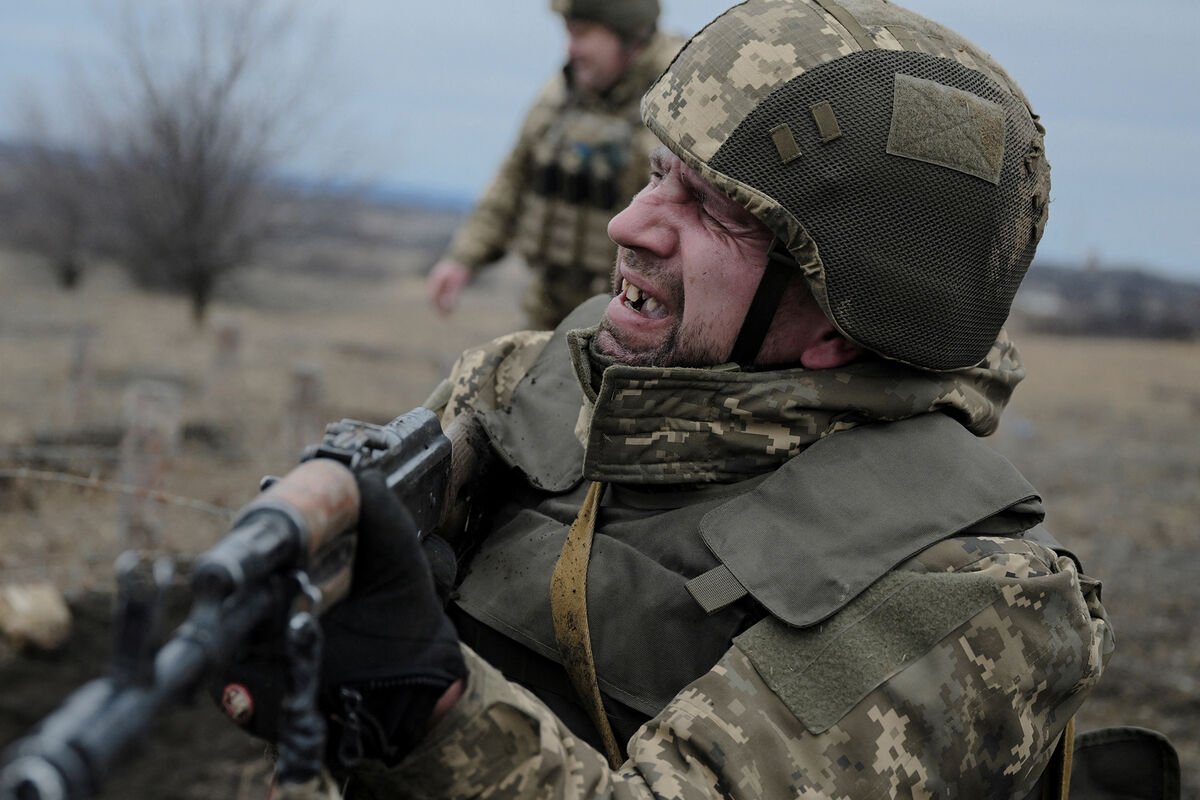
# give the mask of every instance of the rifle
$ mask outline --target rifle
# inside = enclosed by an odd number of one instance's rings
[[[443,434],[435,413],[420,407],[380,426],[347,419],[328,425],[323,442],[306,450],[299,466],[280,479],[264,478],[262,493],[238,512],[229,534],[195,561],[191,576],[191,607],[184,621],[156,652],[152,638],[172,569],[164,560],[155,564],[149,579],[130,552],[117,559],[118,591],[113,662],[110,674],[82,685],[27,735],[6,749],[0,771],[1,800],[81,800],[95,794],[114,765],[147,733],[155,719],[172,705],[187,700],[209,677],[214,677],[263,622],[291,614],[286,634],[292,690],[285,700],[280,745],[280,775],[286,769],[298,782],[319,772],[324,723],[316,709],[316,686],[320,663],[318,615],[345,597],[350,587],[360,500],[355,475],[370,468],[382,471],[388,486],[411,515],[421,540],[436,531],[452,535],[466,526],[466,495],[482,467],[485,449],[482,430],[470,415],[459,416]]]

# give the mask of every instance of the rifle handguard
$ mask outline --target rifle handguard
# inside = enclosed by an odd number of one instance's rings
[[[348,467],[332,459],[318,458],[300,464],[243,508],[235,521],[233,531],[196,561],[192,579],[197,596],[225,597],[257,583],[291,565],[303,567],[321,591],[321,607],[327,607],[343,597],[348,590],[354,543],[352,537],[338,537],[352,529],[358,517],[360,498],[354,475]]]
[[[464,510],[491,459],[486,434],[472,416],[464,415],[448,426],[444,436],[434,412],[420,407],[382,426],[346,420],[329,426],[324,443],[311,451],[302,463],[244,507],[229,534],[195,561],[192,573],[193,602],[187,620],[153,656],[152,680],[130,680],[120,673],[95,679],[74,692],[30,733],[7,747],[0,763],[0,798],[15,800],[58,798],[81,800],[96,794],[110,769],[147,732],[156,716],[187,698],[246,641],[263,621],[280,613],[294,589],[296,572],[304,573],[322,592],[311,613],[319,614],[347,594],[357,536],[352,535],[362,502],[355,476],[359,470],[377,468],[387,476],[387,484],[410,512],[421,538],[438,529],[452,537],[462,531],[454,526],[470,516]]]

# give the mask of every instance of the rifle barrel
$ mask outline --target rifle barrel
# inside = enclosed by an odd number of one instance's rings
[[[111,677],[96,678],[75,691],[57,710],[45,719],[35,733],[16,743],[13,757],[0,773],[0,797],[4,800],[82,800],[96,793],[113,766],[140,741],[164,708],[195,692],[211,668],[220,663],[255,626],[280,609],[284,598],[283,587],[262,587],[228,599],[223,604],[201,603],[194,607],[185,621],[155,656],[153,681],[146,685],[120,685]]]

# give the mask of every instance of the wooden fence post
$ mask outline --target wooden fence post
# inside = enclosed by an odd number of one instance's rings
[[[178,447],[181,431],[181,397],[177,386],[157,381],[138,381],[128,387],[123,398],[125,431],[120,445],[119,470],[121,483],[133,489],[121,494],[118,511],[118,545],[120,549],[154,549],[159,543],[159,527],[156,501],[150,496],[153,492],[162,490],[166,473]]]
[[[74,428],[84,424],[89,416],[95,384],[95,370],[93,340],[94,330],[87,327],[81,327],[72,338],[66,390],[65,414],[67,427]]]
[[[213,361],[214,372],[221,373],[229,370],[239,365],[241,357],[241,328],[235,320],[225,318],[218,321],[215,327],[215,347]]]
[[[323,390],[321,369],[314,364],[300,362],[293,365],[291,375],[291,392],[283,428],[283,445],[290,455],[298,458],[305,446],[318,443],[324,431]]]

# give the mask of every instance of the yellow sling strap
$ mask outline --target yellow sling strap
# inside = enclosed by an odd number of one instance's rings
[[[1075,741],[1075,720],[1073,716],[1067,723],[1054,750],[1035,791],[1029,800],[1068,800]]]
[[[1075,738],[1075,716],[1068,721],[1060,741],[1060,764],[1059,791],[1058,796],[1059,800],[1068,800]]]
[[[557,645],[565,667],[577,693],[601,736],[607,758],[615,770],[624,760],[604,708],[598,683],[588,624],[586,589],[587,572],[598,509],[605,484],[597,481],[592,483],[581,508],[569,531],[551,579],[550,602]]]
[[[551,578],[550,601],[556,640],[561,657],[575,689],[600,734],[607,758],[615,770],[624,760],[604,708],[597,677],[588,624],[586,589],[587,573],[598,510],[604,487],[602,482],[596,481],[591,484],[578,514],[570,529]],[[1054,771],[1052,781],[1043,785],[1059,800],[1068,800],[1074,744],[1075,722],[1073,717],[1068,722],[1048,768]]]

